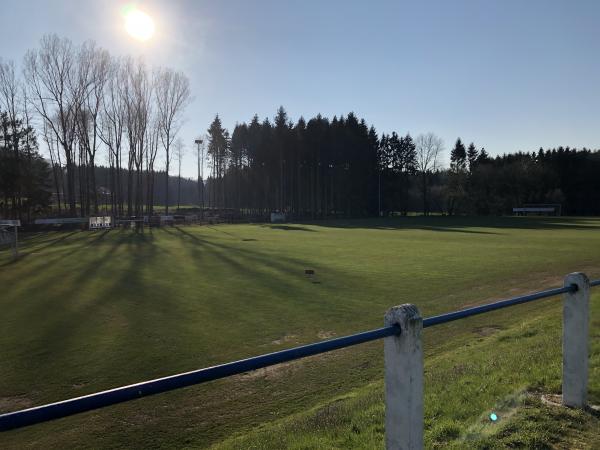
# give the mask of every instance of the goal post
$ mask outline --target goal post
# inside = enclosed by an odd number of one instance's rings
[[[6,220],[0,219],[0,245],[8,245],[12,248],[14,259],[18,258],[19,254],[18,239],[18,227],[21,226],[20,220]],[[11,228],[13,229],[11,232]]]

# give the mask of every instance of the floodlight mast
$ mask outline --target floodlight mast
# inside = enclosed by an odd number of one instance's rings
[[[14,241],[15,239],[14,248],[14,256],[15,260],[19,258],[19,254],[18,237],[18,227],[20,224],[20,220],[19,222],[15,222],[14,227]]]
[[[198,175],[198,181],[197,179],[198,186],[201,205],[201,218],[204,219],[204,185],[203,172],[204,158],[204,154],[203,139],[196,139],[195,142],[198,147],[197,153]]]

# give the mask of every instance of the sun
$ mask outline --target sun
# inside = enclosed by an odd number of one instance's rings
[[[155,25],[153,19],[146,13],[134,7],[135,8],[128,9],[125,13],[125,28],[129,35],[140,41],[147,41],[154,35],[155,29]]]

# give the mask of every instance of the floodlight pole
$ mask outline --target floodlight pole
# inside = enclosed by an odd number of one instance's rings
[[[204,158],[203,139],[196,139],[195,142],[198,147],[197,153],[198,175],[198,182],[197,180],[199,190],[201,205],[201,218],[204,219],[204,191],[203,168]],[[202,183],[202,188],[201,185],[201,181]]]
[[[381,209],[381,170],[379,167],[378,174],[378,216],[380,217],[382,216]]]
[[[15,259],[18,259],[19,255],[18,240],[18,227],[15,223],[14,227],[15,239],[14,253]]]

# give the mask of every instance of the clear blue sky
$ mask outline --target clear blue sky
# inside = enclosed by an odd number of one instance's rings
[[[135,3],[155,18],[158,33],[148,42],[140,44],[124,33],[120,9],[129,2],[114,0],[19,0],[3,5],[0,32],[0,56],[20,62],[26,49],[36,46],[40,36],[51,31],[79,42],[92,39],[115,54],[144,55],[149,64],[170,66],[184,71],[190,78],[194,99],[188,109],[181,135],[190,150],[194,137],[204,132],[217,111],[230,130],[236,122],[249,121],[254,114],[273,117],[279,104],[284,106],[293,120],[321,113],[329,117],[354,111],[382,132],[418,133],[432,131],[443,137],[448,150],[458,136],[494,154],[562,145],[600,148],[600,1],[563,1],[398,1],[195,1],[141,1]],[[195,176],[193,160],[190,154],[184,174]]]

